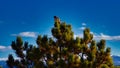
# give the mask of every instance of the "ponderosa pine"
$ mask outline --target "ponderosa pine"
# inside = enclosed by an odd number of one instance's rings
[[[20,59],[15,61],[12,55],[9,55],[7,62],[8,66],[11,68],[15,67],[20,68],[114,68],[113,62],[111,56],[110,57],[111,48],[106,48],[106,45],[105,40],[101,39],[100,42],[95,42],[97,41],[93,40],[93,34],[90,33],[90,29],[88,28],[86,28],[83,32],[83,39],[82,37],[78,37],[74,38],[74,34],[72,30],[72,26],[68,24],[64,23],[66,22],[61,22],[59,18],[56,16],[54,16],[54,25],[51,31],[52,35],[53,36],[49,38],[47,35],[41,36],[43,35],[38,35],[37,39],[36,40],[37,46],[29,45],[28,42],[23,43],[22,39],[21,37],[17,37],[16,41],[13,41],[11,45],[12,49],[14,50],[16,54]]]

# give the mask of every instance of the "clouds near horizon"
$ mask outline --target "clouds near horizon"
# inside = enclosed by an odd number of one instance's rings
[[[91,31],[90,33],[93,34],[93,39],[95,40],[99,40],[103,39],[108,40],[120,40],[120,35],[115,35],[113,36],[102,33],[96,33],[95,31],[95,33]],[[87,27],[85,26],[88,24],[85,23],[80,24],[83,25],[78,29],[82,31]],[[82,37],[83,39],[83,34],[81,33],[82,34],[78,34],[74,35],[74,38],[78,37]]]
[[[8,46],[0,45],[0,51],[2,51],[11,50],[11,46]]]
[[[112,40],[116,41],[120,40],[120,35],[113,36],[107,35],[102,33],[98,34],[91,32],[92,35],[93,33],[93,39],[95,40],[99,40],[104,39],[105,40],[109,40],[114,41]],[[78,34],[74,35],[74,38],[78,37],[83,38],[83,34]]]
[[[102,39],[109,40],[120,40],[120,35],[118,35],[112,36],[101,33],[97,35],[94,35],[94,39],[98,40]]]
[[[26,31],[28,32],[21,32],[17,34],[11,34],[11,36],[18,36],[27,37],[36,38],[38,34],[38,32],[30,32]]]

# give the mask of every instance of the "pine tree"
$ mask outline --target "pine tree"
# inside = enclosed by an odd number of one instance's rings
[[[14,59],[12,55],[13,54],[10,54],[7,61],[6,61],[9,67],[12,68],[14,67]]]
[[[16,54],[20,59],[21,60],[14,60],[8,59],[11,57],[8,57],[7,65],[8,63],[9,67],[12,66],[12,67],[15,66],[19,68],[26,68],[30,67],[35,68],[114,68],[113,62],[111,57],[110,55],[111,49],[110,47],[106,48],[106,44],[104,39],[103,41],[103,39],[98,42],[97,43],[94,39],[93,41],[93,36],[90,32],[90,30],[91,29],[87,28],[83,31],[83,39],[82,37],[78,37],[74,38],[74,34],[72,30],[72,26],[68,24],[64,23],[66,22],[61,22],[59,18],[56,16],[54,16],[54,20],[55,22],[53,27],[51,31],[53,37],[50,37],[50,38],[46,35],[38,35],[37,39],[36,40],[37,46],[29,45],[28,42],[26,42],[23,44],[21,37],[17,37],[16,41],[13,41],[11,45],[13,50],[14,50]],[[27,53],[23,53],[24,50]],[[9,63],[10,62],[12,63]]]
[[[0,66],[0,68],[2,68],[2,66]]]

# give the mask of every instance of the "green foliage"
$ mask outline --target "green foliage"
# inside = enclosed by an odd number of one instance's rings
[[[114,68],[120,68],[120,66],[114,66]]]
[[[23,43],[22,38],[18,36],[16,40],[17,41],[12,41],[12,42],[11,46],[13,50],[15,50],[16,53],[18,57],[24,58],[24,55],[22,51],[23,51]],[[27,42],[25,45],[26,47]]]
[[[6,61],[9,67],[12,68],[14,67],[14,59],[12,55],[10,54],[7,61]]]
[[[108,68],[110,67],[105,64],[103,64],[102,63],[101,68]]]
[[[37,39],[36,40],[37,46],[29,45],[28,42],[23,42],[21,37],[17,37],[15,42],[13,40],[11,46],[14,51],[15,51],[16,55],[21,59],[19,60],[14,60],[13,56],[11,55],[9,55],[7,63],[10,66],[8,67],[13,67],[15,66],[19,68],[27,68],[30,66],[33,68],[69,68],[114,68],[113,62],[111,56],[110,57],[111,48],[106,48],[105,40],[100,40],[100,42],[95,42],[97,41],[93,40],[93,36],[90,32],[90,29],[88,28],[85,29],[83,33],[83,38],[78,37],[74,38],[74,33],[73,33],[71,25],[64,23],[66,22],[61,22],[59,18],[55,16],[54,17],[54,22],[55,20],[54,26],[51,31],[53,36],[54,37],[48,38],[47,35],[43,35],[45,36],[38,35]]]

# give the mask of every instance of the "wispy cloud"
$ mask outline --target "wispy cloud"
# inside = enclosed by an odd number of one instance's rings
[[[76,34],[75,33],[74,38],[78,37],[83,38],[83,34]]]
[[[94,39],[98,40],[102,39],[109,40],[120,40],[120,35],[114,36],[107,35],[102,33],[95,35],[94,33]]]
[[[10,34],[13,36],[19,36],[26,37],[30,37],[34,38],[37,37],[38,33],[36,32],[20,32],[22,33],[14,34]]]
[[[120,40],[120,35],[110,36],[112,35],[107,35],[103,33],[97,33],[91,32],[89,33],[93,34],[93,39],[98,40],[104,39],[107,40]],[[83,25],[78,29],[80,30],[84,30],[86,27],[86,23],[85,23],[80,24]],[[81,34],[78,35],[77,33],[75,36],[74,34],[74,38],[79,37],[83,37],[83,35]],[[105,26],[104,25],[104,27],[105,27]]]
[[[4,58],[0,58],[0,61],[5,61],[9,59],[6,57],[2,57]],[[13,59],[17,60],[21,59],[16,57]]]
[[[82,23],[82,26],[86,26],[86,23]]]
[[[120,35],[114,36],[107,35],[102,33],[99,34],[91,32],[92,35],[93,33],[93,39],[98,40],[104,39],[107,40],[120,40]],[[74,35],[74,38],[79,37],[83,38],[83,34],[78,34]]]
[[[8,58],[0,58],[0,61],[4,61],[8,60]]]
[[[120,54],[117,55],[111,54],[111,56],[115,56],[120,57]]]
[[[6,46],[0,45],[0,49],[11,49],[11,46]]]
[[[83,25],[78,29],[80,30],[84,30],[86,27],[86,23],[82,23],[81,25]]]
[[[11,46],[6,46],[0,45],[0,51],[10,50],[11,48]]]
[[[78,29],[83,30],[87,27],[81,27]]]
[[[5,49],[7,47],[3,46],[0,46],[0,49]]]

